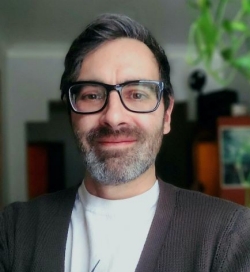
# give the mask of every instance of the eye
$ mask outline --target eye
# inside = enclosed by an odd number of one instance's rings
[[[136,100],[146,99],[147,97],[147,95],[145,93],[137,91],[133,91],[131,94],[131,98],[132,98]]]
[[[152,90],[148,86],[140,84],[141,85],[128,85],[124,87],[123,92],[123,98],[125,98],[127,100],[141,101],[151,99],[153,94]]]
[[[97,85],[93,85],[83,84],[85,85],[76,86],[78,87],[73,90],[73,94],[75,101],[87,101],[85,102],[90,101],[88,102],[102,100],[106,98],[106,94],[105,89],[101,86]]]
[[[77,99],[84,100],[92,100],[103,99],[103,95],[95,93],[90,93],[82,92]]]

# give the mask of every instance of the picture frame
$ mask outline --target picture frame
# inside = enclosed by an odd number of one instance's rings
[[[225,198],[246,206],[250,206],[250,116],[241,116],[239,117],[220,117],[218,120],[218,131],[219,153],[220,177],[221,197]]]

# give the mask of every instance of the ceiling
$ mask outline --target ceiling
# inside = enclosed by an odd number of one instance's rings
[[[9,47],[21,44],[31,44],[35,43],[46,44],[59,44],[57,43],[69,44],[72,40],[84,27],[89,22],[99,14],[104,12],[123,13],[128,15],[146,25],[156,37],[160,43],[186,43],[189,25],[189,14],[185,0],[116,0],[93,0],[89,1],[85,0],[23,0],[0,0],[0,42],[7,45]]]

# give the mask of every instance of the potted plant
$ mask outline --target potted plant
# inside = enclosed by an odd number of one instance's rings
[[[235,76],[236,72],[240,72],[247,80],[250,84],[250,0],[188,0],[188,5],[196,12],[197,16],[191,25],[189,35],[187,59],[188,63],[193,64],[203,63],[206,72],[224,86],[229,84]],[[215,56],[220,58],[221,67],[216,67],[213,65]]]

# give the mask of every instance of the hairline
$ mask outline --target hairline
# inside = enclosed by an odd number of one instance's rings
[[[106,40],[99,44],[95,47],[90,49],[89,52],[80,55],[77,59],[79,58],[79,60],[77,60],[78,64],[77,69],[75,69],[75,71],[72,75],[72,82],[78,80],[81,70],[83,64],[86,58],[97,51],[104,45],[110,42],[117,40],[125,39],[134,40],[139,42],[145,45],[149,50],[152,54],[152,56],[158,69],[159,75],[159,79],[155,79],[161,81],[162,79],[161,73],[161,69],[158,61],[154,53],[145,43],[138,39],[130,37],[118,37],[112,39]],[[139,78],[136,80],[149,80],[146,78]]]

